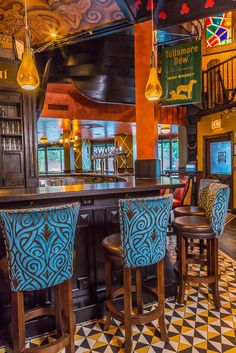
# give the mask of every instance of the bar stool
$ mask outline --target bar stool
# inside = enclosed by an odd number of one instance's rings
[[[198,199],[198,206],[187,206],[176,207],[174,210],[174,218],[184,216],[206,216],[207,198],[208,190],[211,183],[219,183],[220,181],[216,179],[201,179],[200,182],[199,186]],[[200,248],[200,254],[203,255],[204,253],[204,240],[200,240],[199,244]],[[194,241],[190,239],[190,243],[189,245],[186,241],[186,251],[188,247],[188,245],[193,246],[194,246]]]
[[[75,328],[73,312],[72,294],[73,253],[75,233],[79,209],[79,203],[74,203],[66,205],[42,208],[4,210],[0,210],[0,219],[6,250],[8,263],[10,284],[12,293],[12,320],[11,331],[13,351],[15,353],[23,352],[28,353],[36,353],[39,348],[25,348],[25,322],[41,316],[45,316],[55,315],[56,325],[57,329],[60,334],[60,338],[49,344],[40,347],[40,351],[45,352],[55,353],[66,347],[66,353],[72,353],[75,351],[74,340],[74,334]],[[54,294],[54,306],[38,307],[28,311],[24,311],[24,292],[31,291],[35,291],[53,287]]]
[[[121,233],[108,236],[102,241],[102,245],[105,251],[105,275],[106,297],[105,305],[106,311],[106,320],[105,329],[108,329],[112,317],[124,323],[125,325],[125,353],[131,352],[132,348],[132,324],[144,324],[159,319],[160,333],[163,341],[168,342],[168,336],[166,331],[164,313],[164,258],[166,250],[166,237],[169,218],[172,206],[173,199],[172,195],[151,198],[123,199],[119,201],[120,223]],[[158,276],[157,285],[157,289],[151,288],[142,288],[142,278],[141,267],[157,264],[157,270]],[[143,314],[143,308],[142,289],[156,297],[159,305],[155,309],[148,313]],[[112,290],[112,265],[117,264],[123,268],[123,278],[124,286]],[[113,300],[122,294],[124,297],[124,314],[114,305]],[[138,311],[138,315],[132,315],[132,292],[136,292]],[[136,271],[136,286],[132,286],[132,279],[131,281],[132,270]]]
[[[200,216],[189,216],[177,217],[173,222],[173,228],[177,236],[177,240],[179,252],[179,285],[178,302],[182,305],[184,299],[186,284],[190,282],[208,284],[212,291],[213,300],[216,307],[220,309],[220,301],[218,287],[219,274],[218,273],[218,239],[223,233],[225,220],[227,212],[230,191],[228,185],[213,183],[210,184],[207,196],[207,200],[206,217]],[[203,264],[207,264],[207,276],[195,276],[188,274],[188,263],[194,263],[195,258],[186,259],[186,242],[190,239],[207,240],[207,261]]]
[[[187,206],[176,207],[174,210],[174,217],[187,216],[205,216],[206,209],[207,205],[207,195],[209,187],[211,183],[216,183],[220,182],[219,180],[211,179],[201,179],[200,182],[199,186],[198,199],[198,206]]]

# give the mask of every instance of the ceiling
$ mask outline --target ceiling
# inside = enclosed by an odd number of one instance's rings
[[[150,19],[152,0],[27,0],[28,12],[28,21],[34,47],[46,48],[42,44],[47,43],[51,45],[59,44],[62,39],[73,43],[73,37],[87,39],[93,36],[98,30],[98,34],[105,33],[109,30],[118,30],[138,22]],[[214,13],[228,11],[236,8],[236,2],[233,0],[164,0],[153,0],[154,4],[154,19],[159,29],[160,28],[166,27],[206,17]],[[0,0],[0,34],[14,35],[19,39],[23,40],[24,28],[24,0]],[[56,33],[56,38],[51,38],[51,33]]]
[[[45,118],[40,118],[38,122],[37,128],[38,136],[38,142],[42,135],[46,135],[49,142],[58,142],[60,135],[66,132],[69,133],[72,127],[75,135],[77,135],[83,139],[102,139],[113,138],[114,135],[125,134],[130,135],[135,134],[135,123],[122,122],[106,121],[84,120],[72,120],[72,126],[69,119]]]
[[[40,118],[37,125],[38,142],[40,142],[40,136],[46,136],[49,142],[58,142],[62,134],[65,136],[69,136],[70,132],[73,131],[74,135],[78,136],[82,139],[99,140],[109,139],[113,139],[117,135],[136,135],[136,123],[128,122],[105,121],[93,120],[81,120],[75,119],[71,121],[69,119],[47,118]],[[177,134],[178,132],[178,125],[171,125],[171,132]],[[158,134],[161,135],[161,123],[158,126]]]

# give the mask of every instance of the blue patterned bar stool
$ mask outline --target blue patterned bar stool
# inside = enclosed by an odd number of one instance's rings
[[[119,201],[120,221],[120,225],[121,233],[111,235],[105,238],[102,243],[105,253],[105,274],[106,296],[105,306],[106,308],[106,318],[105,331],[109,327],[111,316],[125,324],[125,353],[131,352],[132,348],[132,335],[131,324],[144,324],[159,319],[160,333],[163,341],[168,342],[168,337],[165,326],[164,309],[164,258],[166,251],[166,238],[169,219],[173,201],[173,195],[168,195],[152,198],[123,199]],[[143,314],[142,291],[148,288],[142,288],[142,267],[152,265],[157,263],[157,271],[158,275],[157,284],[157,289],[149,287],[148,291],[157,298],[158,305],[155,309],[148,313]],[[123,266],[123,275],[124,287],[120,287],[112,290],[112,265],[116,265]],[[113,300],[122,295],[124,296],[124,314],[114,305]],[[132,292],[136,292],[136,298],[138,310],[138,315],[132,315]],[[136,278],[136,285],[132,287],[132,279],[131,281],[132,270],[135,270]]]
[[[72,296],[72,284],[71,279],[73,271],[73,253],[75,233],[79,209],[79,203],[74,203],[66,205],[42,208],[4,210],[0,210],[0,221],[6,248],[9,271],[9,276],[12,294],[12,346],[14,353],[24,352],[29,353],[44,352],[55,353],[66,347],[66,352],[71,353],[75,352],[74,339],[74,334],[75,326],[73,313]],[[38,348],[25,348],[25,322],[34,318],[47,315],[45,316],[55,315],[56,325],[61,337],[54,342]],[[54,294],[54,306],[41,307],[37,307],[29,311],[24,311],[24,292],[31,291],[37,291],[41,289],[51,288],[53,286]]]
[[[177,217],[173,222],[173,228],[177,237],[179,253],[179,285],[178,302],[183,303],[184,299],[186,284],[191,282],[201,284],[208,284],[211,289],[215,306],[218,308],[220,307],[220,301],[218,289],[218,282],[219,278],[218,269],[218,239],[223,233],[225,220],[227,212],[230,191],[227,185],[216,183],[211,183],[208,190],[207,199],[206,216],[189,216]],[[186,258],[186,242],[190,239],[207,240],[207,259],[206,263],[207,267],[207,276],[194,276],[189,274]],[[192,263],[195,263],[193,258]]]
[[[207,195],[209,187],[211,183],[218,183],[219,181],[220,180],[212,179],[201,179],[200,182],[199,186],[198,199],[198,206],[186,206],[176,207],[174,210],[174,215],[175,217],[184,216],[205,216],[206,214],[207,200]]]

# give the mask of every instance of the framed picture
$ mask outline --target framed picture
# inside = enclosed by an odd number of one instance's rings
[[[233,155],[236,156],[236,143],[234,143],[233,148]]]

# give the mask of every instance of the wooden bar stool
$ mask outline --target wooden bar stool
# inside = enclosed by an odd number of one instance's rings
[[[105,329],[108,329],[112,317],[124,323],[125,325],[125,353],[131,352],[132,348],[132,324],[144,324],[159,319],[160,332],[162,340],[168,342],[168,336],[166,331],[164,313],[164,258],[166,250],[166,237],[168,225],[173,199],[173,195],[168,195],[152,198],[123,199],[119,201],[120,220],[121,234],[114,234],[107,237],[103,240],[102,244],[105,251],[105,274],[106,296],[105,306],[106,308],[106,320]],[[153,288],[142,288],[141,267],[157,264],[157,289]],[[142,291],[143,289],[157,298],[158,305],[153,311],[143,314],[143,306]],[[124,286],[112,290],[112,265],[117,264],[123,268],[123,278]],[[114,304],[112,300],[122,295],[124,296],[124,314]],[[132,292],[136,292],[136,298],[138,309],[138,315],[132,315]],[[132,286],[132,270],[136,271],[136,286]]]
[[[75,323],[74,322],[72,298],[72,284],[71,279],[73,271],[73,253],[75,233],[79,209],[79,203],[44,208],[3,210],[0,211],[0,221],[6,248],[8,262],[9,276],[12,294],[12,323],[11,327],[12,349],[14,353],[24,352],[29,353],[44,352],[55,353],[65,348],[67,353],[74,353],[75,349],[74,342]],[[25,322],[32,319],[47,315],[45,316],[55,315],[56,327],[60,335],[60,337],[51,343],[38,348],[25,348]],[[29,291],[35,291],[53,287],[54,295],[54,306],[41,307],[37,307],[29,311],[24,311],[24,292]]]
[[[173,222],[173,228],[177,236],[177,240],[179,252],[179,285],[178,302],[182,305],[184,299],[186,284],[191,282],[208,284],[212,291],[213,299],[215,305],[218,309],[220,306],[220,301],[218,289],[218,282],[219,278],[218,269],[218,239],[223,233],[225,220],[227,212],[230,191],[227,185],[212,183],[209,187],[207,198],[206,216],[189,216],[177,217]],[[207,244],[207,260],[202,260],[198,258],[193,258],[187,259],[186,252],[186,242],[190,239],[206,240]],[[196,263],[208,266],[207,267],[207,276],[193,276],[188,273],[188,264]]]

